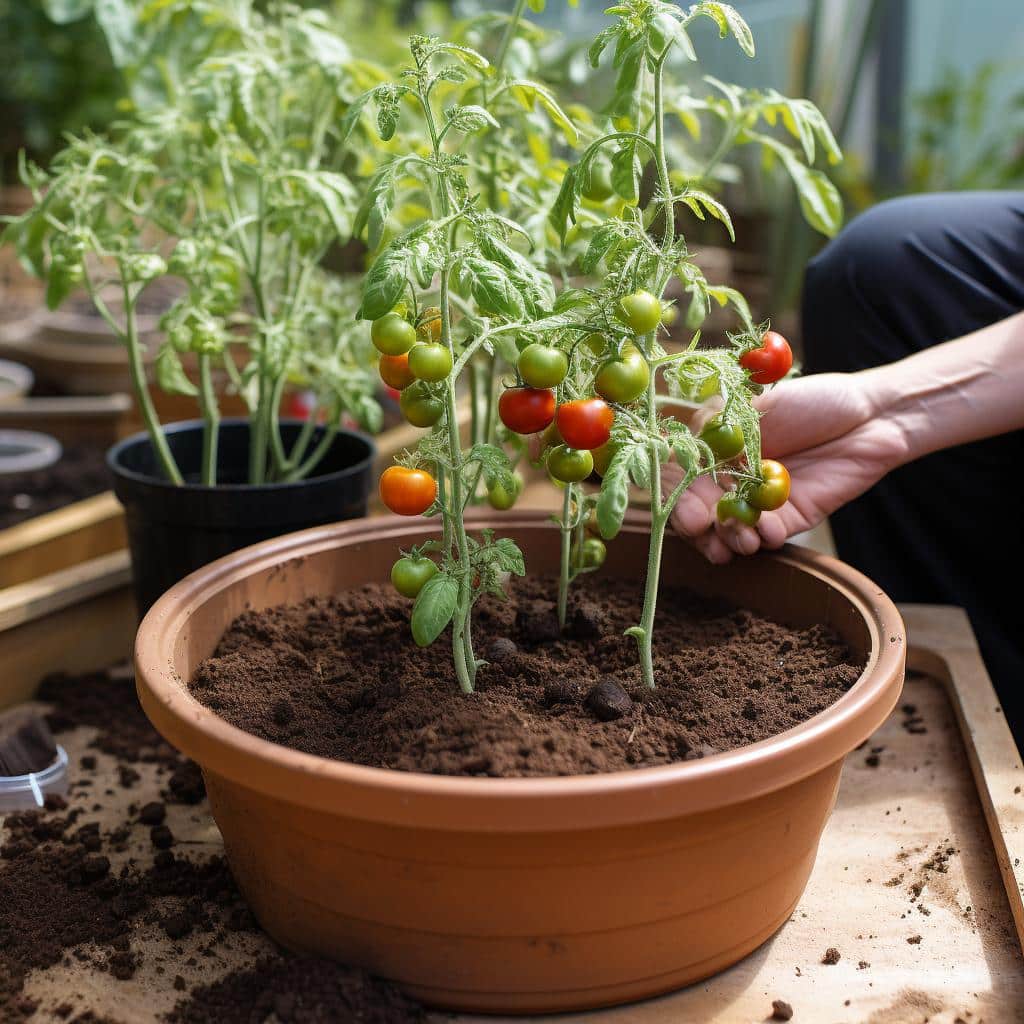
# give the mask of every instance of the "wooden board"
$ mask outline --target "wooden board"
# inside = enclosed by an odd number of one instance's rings
[[[728,972],[673,995],[633,1006],[557,1018],[567,1024],[737,1024],[767,1019],[774,998],[793,1005],[794,1021],[899,1024],[928,1020],[934,1024],[1024,1021],[1024,962],[1021,955],[1020,869],[1024,772],[962,610],[911,605],[905,609],[913,670],[902,704],[914,706],[913,717],[899,708],[865,747],[848,758],[835,813],[827,827],[810,884],[790,922],[771,941]],[[135,623],[127,591],[127,564],[111,555],[105,572],[98,564],[70,579],[67,591],[25,591],[21,605],[0,599],[0,705],[27,696],[29,681],[52,667],[88,666],[118,660]],[[153,1021],[176,1001],[169,979],[179,972],[190,985],[246,963],[270,947],[260,937],[231,937],[215,959],[196,955],[201,938],[170,944],[151,928],[132,940],[161,957],[163,975],[146,965],[127,983],[78,967],[58,967],[32,976],[27,992],[52,1005],[74,992],[76,1010],[87,1007],[131,1023]],[[199,854],[220,851],[219,837],[205,808],[171,807],[173,832]],[[84,728],[64,737],[73,765],[92,735]],[[85,659],[66,657],[88,633],[94,642]],[[141,801],[147,793],[112,786],[121,802]],[[830,966],[820,962],[829,946],[839,950],[840,962]],[[127,855],[151,857],[144,835]],[[146,765],[140,787],[159,786]],[[515,1020],[464,1016],[463,1024]],[[30,643],[26,629],[43,629]],[[111,821],[126,812],[115,805]]]

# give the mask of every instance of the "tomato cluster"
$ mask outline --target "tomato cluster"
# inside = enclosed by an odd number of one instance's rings
[[[396,309],[372,322],[371,339],[379,353],[378,368],[381,379],[389,387],[400,393],[400,404],[404,415],[414,426],[431,427],[442,416],[443,406],[426,385],[446,380],[453,368],[453,357],[447,346],[439,342],[442,328],[440,311],[434,306],[422,311],[414,325]],[[417,385],[414,394],[407,397],[407,389],[411,391]]]

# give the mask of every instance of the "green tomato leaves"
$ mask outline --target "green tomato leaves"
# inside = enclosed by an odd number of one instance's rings
[[[411,631],[416,644],[421,647],[426,647],[432,644],[451,621],[457,606],[459,591],[459,585],[453,577],[439,572],[431,577],[423,586],[417,597],[413,608],[411,620]]]

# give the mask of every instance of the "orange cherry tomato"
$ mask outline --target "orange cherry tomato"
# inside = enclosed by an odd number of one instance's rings
[[[790,474],[784,465],[774,460],[762,460],[761,465],[762,482],[754,486],[747,495],[748,502],[755,508],[761,511],[772,511],[778,509],[788,500],[791,487]]]
[[[406,516],[414,516],[422,514],[433,504],[437,495],[437,482],[431,474],[423,470],[399,466],[392,466],[385,470],[380,479],[379,490],[381,499],[387,508],[395,514]]]
[[[400,392],[415,381],[415,377],[409,366],[409,357],[406,353],[397,356],[381,355],[378,362],[379,374],[384,383]]]

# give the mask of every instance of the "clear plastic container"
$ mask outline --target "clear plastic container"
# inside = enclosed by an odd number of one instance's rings
[[[68,791],[68,758],[64,748],[57,745],[57,757],[51,765],[39,772],[15,776],[0,776],[0,815],[16,811],[41,809],[44,805],[46,797],[50,795],[65,796]]]

